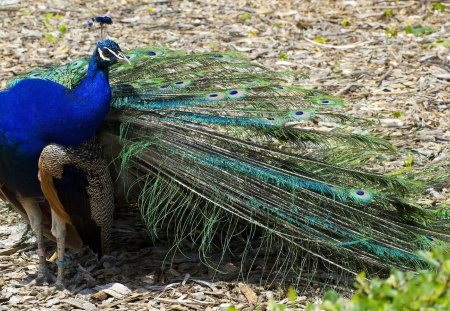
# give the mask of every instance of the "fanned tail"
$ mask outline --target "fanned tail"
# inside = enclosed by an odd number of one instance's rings
[[[270,270],[266,264],[266,274],[270,275],[279,268],[304,272],[319,262],[327,267],[355,274],[361,270],[374,272],[396,266],[407,269],[423,265],[414,252],[449,240],[446,233],[430,225],[432,214],[405,200],[411,187],[410,181],[361,170],[355,163],[362,166],[369,157],[394,151],[391,145],[382,139],[349,132],[345,127],[365,124],[363,120],[347,116],[338,110],[345,102],[321,91],[286,85],[286,75],[267,70],[234,53],[189,55],[160,49],[148,48],[132,52],[132,65],[119,67],[111,73],[115,110],[108,120],[108,129],[121,145],[120,155],[122,172],[132,181],[130,196],[137,199],[144,219],[150,231],[155,234],[164,227],[173,229],[178,246],[186,238],[198,246],[203,259],[220,270],[221,260],[210,261],[208,255],[219,249],[229,253],[232,239],[245,237],[246,243],[240,255],[243,260],[264,252],[278,252],[278,258]],[[341,125],[339,129],[325,130],[319,128],[330,120]],[[351,162],[353,166],[345,167],[338,164]],[[335,155],[342,151],[343,156]]]

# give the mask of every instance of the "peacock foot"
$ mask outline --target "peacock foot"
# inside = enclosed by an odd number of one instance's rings
[[[58,278],[55,284],[55,286],[56,290],[61,291],[63,291],[65,288],[64,282],[62,280],[58,280]]]
[[[35,280],[36,284],[37,285],[42,285],[45,283],[50,283],[54,280],[53,279],[47,268],[48,267],[41,268],[43,267],[40,267],[37,276]]]

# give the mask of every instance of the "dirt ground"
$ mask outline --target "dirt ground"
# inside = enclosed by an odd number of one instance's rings
[[[302,83],[307,87],[324,89],[347,100],[349,113],[378,121],[377,132],[389,136],[401,155],[385,162],[379,171],[401,168],[410,153],[418,167],[429,161],[438,162],[450,157],[450,35],[450,1],[440,1],[447,7],[444,12],[433,10],[431,1],[368,1],[364,0],[314,1],[274,0],[234,1],[230,0],[182,1],[157,0],[153,1],[58,1],[22,1],[17,5],[3,6],[15,0],[0,0],[0,81],[2,89],[8,80],[32,67],[66,62],[89,54],[98,39],[98,31],[87,26],[87,22],[95,15],[109,15],[115,23],[108,29],[108,36],[119,43],[124,50],[151,45],[201,52],[208,51],[235,50],[247,53],[250,58],[275,70],[306,72],[310,77]],[[257,305],[265,307],[269,299],[284,300],[284,289],[229,281],[205,281],[210,273],[197,259],[174,258],[175,265],[161,268],[168,246],[149,243],[143,230],[135,228],[136,214],[128,210],[119,211],[127,220],[115,225],[115,236],[118,242],[113,256],[97,263],[87,250],[73,255],[77,263],[68,273],[76,286],[60,293],[50,286],[35,286],[31,279],[38,265],[33,238],[17,215],[8,208],[0,207],[0,310],[93,310],[97,309],[150,310],[224,310],[232,304],[242,310],[252,310]],[[450,189],[437,189],[420,201],[431,204],[450,200]],[[297,298],[300,307],[321,291],[319,285]]]

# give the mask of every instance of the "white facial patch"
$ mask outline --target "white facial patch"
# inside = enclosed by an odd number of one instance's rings
[[[101,49],[99,47],[98,50],[99,55],[103,60],[110,61],[110,59],[105,56],[104,55]],[[107,50],[111,51],[110,49]]]

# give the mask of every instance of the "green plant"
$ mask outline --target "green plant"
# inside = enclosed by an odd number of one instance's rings
[[[391,18],[395,16],[395,11],[394,13],[393,9],[388,9],[384,12],[384,16],[387,18]]]
[[[58,30],[61,34],[65,34],[67,31],[67,26],[65,24],[61,24],[60,26],[59,24]]]
[[[392,113],[395,118],[399,118],[404,114],[400,111],[395,111]]]
[[[437,248],[430,252],[419,252],[418,256],[429,265],[430,269],[415,271],[402,271],[393,269],[389,277],[383,280],[379,278],[367,280],[363,272],[357,277],[355,286],[357,290],[351,299],[344,298],[332,289],[325,293],[320,304],[309,303],[305,311],[364,311],[368,310],[407,311],[420,310],[439,311],[450,310],[450,252],[447,245],[442,248]],[[289,288],[288,295],[289,305],[277,303],[273,300],[268,302],[267,311],[297,310],[296,301],[297,296],[293,288]],[[237,307],[230,307],[227,311],[238,311]]]
[[[432,3],[432,9],[436,11],[443,12],[445,11],[445,5],[439,2],[436,2]]]
[[[325,43],[329,41],[329,39],[325,37],[317,37],[319,38],[315,38],[314,41],[314,42],[321,43]]]
[[[286,52],[285,51],[281,51],[279,54],[279,59],[282,60],[288,60],[288,56]]]
[[[246,20],[250,19],[251,16],[250,15],[248,12],[246,12],[240,15],[240,19],[245,21]]]
[[[341,24],[343,27],[347,27],[352,25],[352,22],[350,20],[344,19],[341,23]]]
[[[393,27],[394,28],[390,28],[385,31],[386,41],[389,42],[389,39],[392,38],[396,38],[398,36],[398,32],[397,28]]]
[[[249,37],[256,37],[257,35],[257,34],[254,30],[250,29],[247,31]]]
[[[44,36],[43,34],[43,38],[42,36],[43,40],[44,40],[48,42],[53,43],[57,41],[57,39],[54,35],[50,34],[45,34]]]
[[[432,268],[429,270],[419,270],[418,272],[393,270],[388,278],[384,280],[377,278],[367,281],[363,272],[357,277],[357,293],[350,299],[345,299],[333,291],[327,292],[323,298],[323,302],[319,305],[309,304],[306,310],[313,311],[317,310],[334,311],[347,310],[345,311],[374,310],[390,310],[394,311],[399,310],[450,310],[450,252],[446,249],[436,249],[431,252],[420,252],[418,256]]]
[[[62,16],[58,14],[50,13],[48,13],[43,16],[43,24],[45,29],[47,33],[44,34],[42,38],[46,41],[52,43],[58,41],[58,32],[62,35],[64,35],[68,30],[68,29],[66,24],[61,22]]]
[[[437,40],[429,44],[426,44],[425,47],[427,48],[431,48],[441,46],[446,47],[450,47],[450,40],[448,39],[437,39]]]
[[[427,35],[433,33],[433,28],[428,26],[422,27],[418,27],[406,26],[404,29],[407,34],[413,34],[416,36],[420,36]]]
[[[272,26],[275,27],[281,27],[284,25],[279,21],[277,21],[273,23]]]

